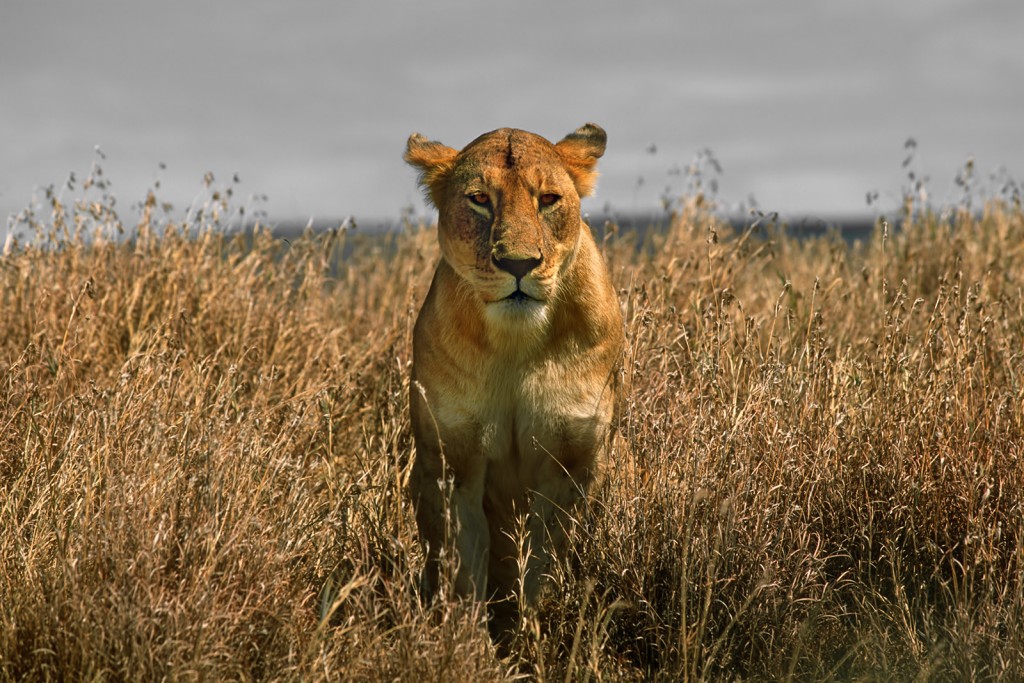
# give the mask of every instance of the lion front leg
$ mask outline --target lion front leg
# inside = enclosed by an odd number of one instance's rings
[[[564,549],[569,529],[580,502],[584,497],[591,478],[590,467],[571,472],[562,470],[540,483],[533,492],[526,528],[526,542],[529,553],[525,566],[522,589],[525,602],[530,605],[536,601],[545,577],[549,572],[553,556]]]
[[[418,449],[410,476],[410,486],[420,538],[426,549],[427,559],[422,583],[425,594],[430,597],[436,593],[440,585],[443,567],[443,549],[455,550],[455,563],[454,590],[456,595],[484,600],[486,596],[487,570],[487,559],[489,551],[489,531],[483,507],[484,473],[462,479],[450,475],[441,465],[440,454]]]

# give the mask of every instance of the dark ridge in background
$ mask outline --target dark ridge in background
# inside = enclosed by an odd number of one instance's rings
[[[787,217],[765,214],[748,216],[734,215],[719,217],[731,225],[734,230],[742,231],[756,223],[756,232],[781,231],[798,238],[818,237],[831,233],[837,234],[845,241],[850,243],[870,237],[878,219],[869,215],[832,217],[810,216]],[[293,239],[309,229],[316,233],[345,227],[358,233],[375,234],[404,230],[409,224],[416,225],[423,219],[365,220],[342,219],[303,221],[270,221],[266,223],[275,236],[285,239]],[[584,217],[597,237],[603,238],[608,228],[614,226],[622,233],[634,231],[642,237],[650,231],[658,231],[668,228],[671,217],[664,213],[649,212],[641,213],[586,213]]]

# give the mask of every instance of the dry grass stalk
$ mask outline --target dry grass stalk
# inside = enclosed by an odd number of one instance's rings
[[[543,602],[523,620],[518,641],[521,663],[497,660],[477,607],[449,602],[421,606],[415,583],[422,561],[404,488],[411,447],[406,407],[410,324],[437,255],[432,234],[422,228],[384,237],[337,232],[282,242],[261,231],[248,240],[203,228],[202,211],[187,225],[156,224],[151,200],[132,240],[110,240],[120,227],[112,207],[89,201],[67,210],[54,197],[52,213],[26,245],[9,247],[0,267],[0,679],[496,680],[530,671],[541,680],[850,679],[1020,680],[1024,673],[1024,215],[1019,207],[991,203],[982,214],[924,215],[855,247],[832,237],[801,241],[733,232],[692,204],[664,234],[611,236],[603,246],[620,287],[629,343],[616,458]]]

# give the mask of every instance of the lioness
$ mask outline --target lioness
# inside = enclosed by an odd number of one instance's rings
[[[534,133],[504,128],[482,135],[459,151],[414,133],[409,139],[404,159],[420,171],[420,182],[439,213],[438,234],[442,257],[415,325],[410,409],[417,452],[409,480],[418,527],[428,555],[424,589],[433,594],[439,582],[439,554],[449,533],[459,559],[454,585],[457,594],[492,601],[492,631],[502,635],[515,624],[517,590],[529,601],[535,597],[552,550],[564,542],[567,519],[590,482],[609,443],[616,370],[623,344],[622,320],[616,294],[588,226],[580,218],[580,198],[592,192],[597,176],[595,165],[605,150],[606,134],[598,125],[586,124],[555,145]],[[518,561],[522,539],[526,553],[522,573]]]

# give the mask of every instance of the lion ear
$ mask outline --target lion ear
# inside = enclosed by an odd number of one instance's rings
[[[597,124],[587,123],[557,143],[555,147],[572,179],[580,197],[585,197],[593,192],[599,174],[596,170],[597,160],[604,154],[607,138],[605,131]]]
[[[453,167],[457,151],[438,142],[429,140],[418,133],[414,133],[409,137],[406,150],[403,158],[408,163],[419,170],[419,183],[424,189],[428,198],[437,208],[444,195],[444,189]]]

